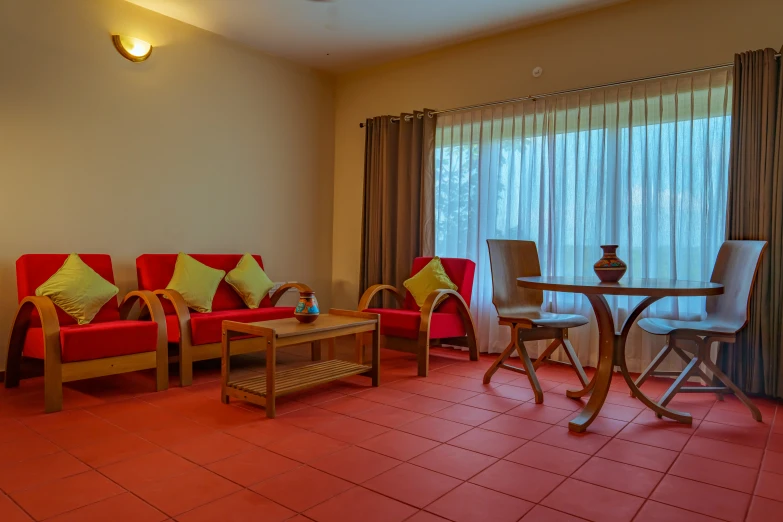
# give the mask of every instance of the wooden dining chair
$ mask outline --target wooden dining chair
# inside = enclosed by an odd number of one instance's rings
[[[535,371],[559,346],[563,348],[583,387],[588,386],[588,380],[568,338],[568,329],[586,324],[589,320],[581,315],[553,313],[542,311],[543,291],[522,288],[517,285],[516,277],[541,276],[540,267],[536,244],[532,241],[506,240],[487,240],[491,267],[493,290],[493,302],[499,317],[499,324],[511,327],[511,342],[487,371],[484,376],[484,384],[489,383],[495,372],[501,367],[527,375],[537,403],[543,403],[543,393]],[[531,361],[524,344],[527,341],[545,340],[554,339],[535,362]],[[523,368],[507,364],[506,360],[516,351],[519,355]]]
[[[713,342],[735,343],[737,334],[748,323],[749,303],[762,254],[768,244],[764,241],[737,240],[724,242],[719,251],[710,281],[724,285],[724,294],[707,297],[705,319],[696,321],[685,321],[668,319],[646,318],[639,321],[638,326],[650,334],[667,336],[667,342],[665,346],[635,381],[637,386],[641,386],[649,376],[676,376],[674,382],[659,400],[659,405],[666,406],[676,394],[682,392],[715,393],[721,401],[723,394],[733,392],[738,399],[748,407],[757,422],[762,420],[760,411],[750,400],[710,358],[710,349]],[[656,371],[657,367],[672,351],[688,364],[682,372]],[[699,376],[704,382],[704,386],[684,386],[691,376]],[[702,369],[703,364],[724,386],[708,386],[714,383]]]

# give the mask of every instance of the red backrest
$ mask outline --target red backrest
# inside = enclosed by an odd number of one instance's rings
[[[25,254],[16,261],[17,288],[19,301],[28,296],[34,296],[36,289],[61,268],[69,254]],[[115,284],[111,259],[108,254],[78,254],[82,261],[89,266],[102,277],[111,283]],[[120,320],[117,296],[107,302],[95,316],[91,323],[114,321]],[[76,320],[56,306],[60,325],[76,324]]]
[[[469,307],[471,301],[475,269],[475,263],[471,260],[459,258],[440,258],[442,264],[446,273],[453,283],[457,285],[457,290]],[[414,259],[411,273],[411,277],[416,274],[426,266],[433,258],[431,257],[418,257]],[[437,312],[450,313],[457,313],[457,304],[452,300],[446,300],[442,305],[437,308]],[[419,311],[419,308],[410,292],[406,291],[405,304],[406,309]]]
[[[166,288],[172,278],[178,254],[143,254],[136,259],[137,274],[139,289],[152,291]],[[227,310],[245,308],[246,306],[234,289],[224,279],[220,282],[212,304],[213,311]],[[198,261],[210,267],[228,272],[234,269],[241,258],[243,254],[188,254]],[[175,313],[171,304],[165,299],[161,299],[165,313],[170,315]],[[260,306],[265,307],[272,306],[269,297],[265,297]],[[263,269],[261,256],[253,255],[253,257]]]

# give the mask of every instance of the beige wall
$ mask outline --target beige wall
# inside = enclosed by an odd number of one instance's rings
[[[364,131],[357,126],[366,118],[382,114],[397,114],[423,108],[443,109],[534,94],[538,94],[730,62],[735,52],[783,44],[783,2],[779,0],[635,0],[627,3],[377,67],[340,76],[337,81],[336,98],[333,276],[333,300],[336,306],[355,306],[357,301],[361,231]],[[533,79],[531,72],[536,65],[544,68],[544,75]]]
[[[0,0],[0,323],[0,367],[4,366],[5,345],[16,302],[14,261],[25,252],[103,252],[111,254],[121,292],[136,287],[134,258],[144,252],[256,252],[261,254],[272,279],[310,282],[324,305],[329,306],[331,285],[333,133],[333,79],[301,67],[237,46],[217,36],[118,0]],[[137,65],[122,58],[113,47],[109,35],[115,32],[141,37],[156,46],[149,61]]]

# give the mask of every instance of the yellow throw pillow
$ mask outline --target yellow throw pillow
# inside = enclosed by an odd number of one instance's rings
[[[235,268],[228,273],[225,278],[226,282],[234,289],[248,307],[252,309],[257,309],[264,298],[274,286],[274,284],[251,254],[246,253],[242,257]]]
[[[177,257],[173,277],[165,289],[174,290],[180,293],[188,307],[203,313],[208,313],[212,311],[212,302],[221,281],[225,275],[225,271],[212,268],[196,260],[187,254],[180,252]]]
[[[403,283],[404,287],[410,292],[419,307],[422,307],[430,293],[435,290],[444,289],[456,290],[458,287],[450,279],[446,273],[439,257],[434,257],[425,267],[412,277]]]
[[[60,308],[72,317],[81,325],[90,323],[103,306],[119,292],[118,288],[102,277],[84,262],[78,254],[74,253],[69,255],[64,264],[45,282],[36,289],[35,296],[47,296]]]

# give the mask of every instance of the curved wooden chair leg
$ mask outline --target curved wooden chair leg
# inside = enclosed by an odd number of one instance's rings
[[[463,322],[466,334],[470,356],[470,360],[477,361],[479,357],[474,323],[468,306],[460,294],[453,290],[447,289],[438,289],[430,293],[421,307],[421,317],[418,338],[418,375],[424,377],[428,375],[430,338],[430,327],[432,315],[438,304],[447,299],[453,299],[457,304],[457,308]]]
[[[479,361],[479,348],[475,332],[472,328],[468,333],[467,337],[469,353],[469,359],[472,361]]]
[[[7,351],[5,381],[5,388],[13,388],[19,385],[21,378],[21,362],[24,343],[27,331],[29,327],[32,310],[36,308],[31,304],[27,305],[20,305],[13,322]]]
[[[469,351],[469,357],[471,361],[479,361],[479,352],[477,340],[475,323],[474,322],[468,306],[459,294],[456,294],[457,298],[457,307],[463,322],[466,333]]]
[[[429,369],[429,339],[427,338],[421,339],[420,337],[418,344],[417,356],[418,366],[418,376],[423,377],[427,377]]]
[[[543,403],[543,392],[537,377],[533,363],[528,354],[523,341],[519,341],[516,347],[527,376],[535,397],[535,402],[539,404]]]
[[[762,415],[760,411],[757,407],[730,379],[708,356],[703,361],[709,370],[734,393],[737,398],[749,409],[754,419],[758,422],[762,422]]]
[[[63,400],[61,352],[58,342],[57,346],[47,345],[45,350],[44,375],[45,411],[47,413],[58,412],[62,410]]]
[[[597,372],[590,381],[581,389],[566,389],[566,396],[573,399],[580,399],[585,396],[591,393],[595,386]]]
[[[127,319],[135,303],[139,300],[140,306],[140,318],[150,319],[158,325],[158,332],[156,344],[156,391],[162,391],[168,389],[169,384],[168,373],[169,364],[167,327],[165,313],[159,299],[152,291],[138,290],[129,292],[124,298],[120,306],[120,318]]]
[[[186,303],[180,294],[173,290],[163,289],[154,291],[154,294],[168,299],[174,307],[178,320],[180,335],[178,346],[180,387],[183,387],[192,385],[193,373],[193,354],[190,321],[190,313]]]
[[[15,316],[9,341],[7,361],[7,372],[5,385],[9,388],[18,386],[21,376],[21,356],[33,309],[37,311],[41,324],[44,346],[44,383],[45,409],[47,413],[61,411],[63,402],[61,348],[59,322],[54,304],[48,297],[28,296],[21,301]]]
[[[512,339],[509,344],[486,371],[483,378],[483,384],[489,384],[493,375],[496,373],[499,368],[508,358],[516,349],[516,345],[514,341],[513,336],[514,329],[512,327]]]
[[[179,368],[180,386],[182,387],[191,386],[193,381],[193,366],[192,349],[190,345],[185,346],[185,344],[181,339],[178,345],[179,357]]]

